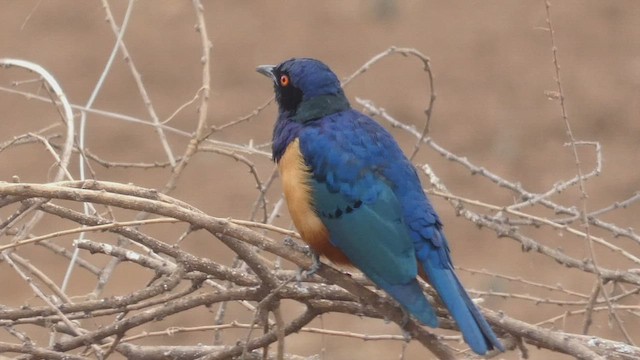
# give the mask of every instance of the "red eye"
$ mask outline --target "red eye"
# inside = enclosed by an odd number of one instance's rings
[[[286,75],[281,75],[280,80],[280,85],[283,87],[285,87],[289,85],[290,81],[289,77]]]

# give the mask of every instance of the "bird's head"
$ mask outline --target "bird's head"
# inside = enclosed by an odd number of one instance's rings
[[[262,65],[257,67],[257,71],[273,80],[276,99],[281,113],[287,113],[294,121],[305,122],[343,110],[350,107],[342,89],[338,78],[329,67],[320,61],[308,58],[293,58],[276,65]]]

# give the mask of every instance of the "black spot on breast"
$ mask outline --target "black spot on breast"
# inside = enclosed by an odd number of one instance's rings
[[[338,218],[342,216],[343,212],[340,208],[337,208],[334,214],[335,214],[335,218]]]
[[[362,201],[358,200],[354,203],[353,207],[355,208],[359,208],[362,204]]]
[[[345,208],[345,212],[347,213],[351,213],[353,210],[354,209],[350,206],[348,206]]]

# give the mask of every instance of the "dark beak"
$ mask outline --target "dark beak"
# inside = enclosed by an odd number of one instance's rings
[[[275,67],[274,65],[261,65],[256,68],[257,72],[266,76],[270,78],[274,81],[276,81],[276,79],[274,73],[273,74]]]

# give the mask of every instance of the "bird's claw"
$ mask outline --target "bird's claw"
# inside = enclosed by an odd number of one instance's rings
[[[305,245],[302,245],[297,242],[291,237],[290,236],[286,236],[283,241],[284,245],[293,249],[296,251],[301,252],[307,254],[309,251],[309,247]]]
[[[302,281],[303,279],[308,278],[312,276],[320,269],[321,265],[321,263],[318,255],[317,254],[312,252],[311,255],[313,262],[312,266],[308,269],[307,270],[301,269],[300,270],[296,278],[298,282]]]
[[[402,332],[403,340],[406,342],[404,343],[408,343],[410,342],[412,338],[410,332],[402,328]]]
[[[406,337],[409,335],[405,329],[410,320],[410,315],[405,309],[401,307],[401,308],[403,315],[402,320],[400,326],[403,332],[403,336],[404,336],[406,340]]]

